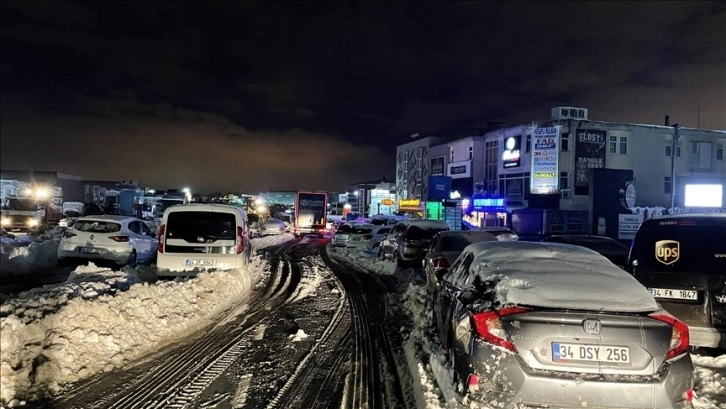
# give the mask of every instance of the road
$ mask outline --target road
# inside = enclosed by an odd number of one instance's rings
[[[416,408],[412,390],[412,379],[406,364],[398,328],[403,317],[390,306],[396,303],[395,283],[384,281],[355,267],[331,260],[327,255],[324,241],[304,239],[266,250],[269,268],[249,301],[236,306],[213,324],[123,370],[99,375],[73,385],[54,399],[33,403],[32,407],[55,408],[319,408]],[[317,287],[313,295],[304,293],[315,280]]]

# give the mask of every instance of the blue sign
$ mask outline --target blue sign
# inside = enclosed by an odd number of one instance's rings
[[[452,188],[452,181],[451,177],[441,176],[430,176],[429,179],[428,197],[427,201],[441,201],[449,198]]]
[[[471,201],[471,206],[473,210],[480,211],[496,211],[506,209],[506,198],[494,197],[483,198],[481,197],[474,197]]]

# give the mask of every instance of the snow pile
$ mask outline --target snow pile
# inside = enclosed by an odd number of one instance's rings
[[[397,273],[396,264],[390,261],[386,261],[378,260],[375,254],[367,251],[350,249],[345,249],[329,247],[328,249],[328,253],[331,257],[341,259],[350,262],[364,270],[383,275],[393,275]]]
[[[289,335],[288,338],[293,342],[298,342],[308,338],[308,336],[302,329],[298,329],[298,331],[294,334]]]
[[[252,246],[254,250],[260,250],[285,243],[294,240],[295,236],[291,233],[285,233],[285,234],[255,238],[251,240]]]
[[[31,242],[27,245],[16,247],[14,243],[8,245],[4,242],[0,249],[0,274],[19,275],[35,273],[55,267],[57,264],[57,256],[58,242],[50,240],[39,242]]]
[[[695,393],[694,408],[711,408],[713,407],[707,398],[717,396],[726,397],[726,376],[723,375],[726,373],[726,355],[716,356],[718,357],[702,356],[692,354],[691,357],[695,367],[695,381],[694,389]],[[722,408],[726,407],[726,402],[724,402]]]

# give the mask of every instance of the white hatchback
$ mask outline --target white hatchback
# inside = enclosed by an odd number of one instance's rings
[[[251,255],[251,245],[246,213],[239,207],[217,204],[189,204],[170,207],[165,211],[159,231],[159,240],[157,256],[158,276],[194,276],[197,271],[205,269],[226,270],[240,268],[248,263]]]
[[[137,218],[129,216],[120,216],[101,215],[81,217],[68,229],[64,233],[59,244],[57,254],[59,265],[66,265],[74,262],[97,261],[111,261],[121,266],[126,265],[135,266],[138,262],[151,261],[156,256],[157,240],[155,235],[145,222]]]

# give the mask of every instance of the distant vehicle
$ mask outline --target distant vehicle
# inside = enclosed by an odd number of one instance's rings
[[[495,227],[491,226],[489,227],[480,227],[474,230],[477,231],[481,231],[490,233],[497,237],[498,241],[518,241],[519,239],[518,235],[510,229],[506,227],[501,226]]]
[[[283,234],[287,232],[287,227],[284,221],[276,219],[268,219],[259,227],[258,231],[258,235],[261,236],[278,235]]]
[[[562,243],[581,246],[595,251],[601,254],[610,260],[614,264],[621,268],[625,269],[628,257],[629,249],[618,241],[606,236],[586,235],[552,235],[544,238],[542,242]]]
[[[331,247],[346,247],[348,239],[353,231],[354,227],[356,223],[348,222],[339,225],[335,231],[331,239]]]
[[[377,251],[378,247],[379,247],[381,242],[390,231],[393,226],[385,225],[376,226],[372,231],[371,237],[368,241],[367,245],[367,249],[371,251]]]
[[[420,263],[428,250],[431,240],[435,234],[444,231],[448,231],[450,228],[448,224],[442,221],[426,220],[410,220],[399,222],[395,225],[381,243],[378,250],[378,258],[384,260],[390,257],[399,266],[414,265]]]
[[[62,217],[59,222],[59,226],[63,227],[67,227],[72,225],[78,218],[83,216],[86,214],[86,210],[85,203],[81,202],[64,202],[62,205]]]
[[[448,355],[453,371],[455,391],[473,404],[497,402],[497,407],[575,408],[579,407],[684,409],[692,407],[693,367],[689,353],[689,332],[685,324],[660,308],[648,291],[627,273],[596,252],[582,247],[553,243],[488,241],[468,245],[450,268],[431,287],[434,320],[437,334]]]
[[[145,222],[135,217],[127,216],[98,215],[81,217],[76,220],[72,227],[65,231],[59,244],[57,252],[58,261],[60,265],[90,261],[108,261],[113,262],[120,266],[134,266],[138,263],[152,261],[156,255],[156,249],[158,241],[155,235]]]
[[[473,230],[462,230],[458,231],[442,231],[435,235],[427,252],[422,262],[424,273],[427,283],[433,283],[446,272],[466,247],[471,244],[486,241],[497,241],[498,237],[489,232]]]
[[[171,207],[165,211],[159,231],[159,241],[157,255],[158,276],[182,276],[195,275],[198,270],[207,269],[228,270],[242,267],[249,262],[251,255],[251,245],[246,214],[240,207],[220,204],[187,204]]]
[[[37,228],[43,223],[43,219],[45,215],[45,210],[41,202],[36,198],[16,196],[17,197],[3,197],[0,206],[1,219],[0,220],[0,226],[4,229],[10,231],[29,231]]]
[[[361,249],[366,249],[368,242],[372,237],[374,228],[378,227],[374,225],[369,223],[365,223],[354,226],[346,243],[346,248]]]
[[[689,326],[692,346],[726,349],[726,214],[683,214],[647,219],[640,225],[632,244],[626,268],[641,283],[645,286],[664,308]]]
[[[327,232],[326,228],[327,222],[327,193],[323,192],[315,192],[301,191],[297,193],[295,209],[295,219],[294,234],[297,236],[312,234],[322,237]]]
[[[392,226],[399,222],[408,220],[408,218],[404,216],[390,215],[374,215],[369,219],[369,223],[376,225],[381,225]]]

